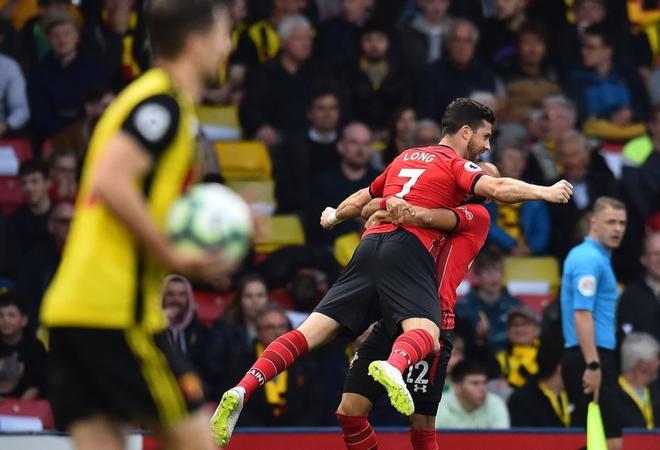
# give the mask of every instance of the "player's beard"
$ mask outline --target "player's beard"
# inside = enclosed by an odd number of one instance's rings
[[[479,159],[480,154],[482,153],[483,147],[476,143],[473,138],[468,141],[466,159],[475,162]]]

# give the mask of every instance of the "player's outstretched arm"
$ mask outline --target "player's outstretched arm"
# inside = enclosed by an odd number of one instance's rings
[[[458,219],[456,214],[452,210],[443,208],[437,209],[428,209],[420,207],[414,207],[415,211],[415,215],[406,215],[404,219],[404,224],[425,228],[431,228],[446,232],[451,232],[455,230],[458,224]]]
[[[494,199],[506,203],[515,203],[528,200],[544,200],[551,203],[567,203],[573,192],[573,187],[568,181],[562,180],[551,186],[540,186],[527,183],[511,178],[496,178],[486,175],[478,179],[473,193],[478,196]]]
[[[320,223],[325,230],[329,230],[333,229],[335,225],[349,219],[353,218],[360,217],[362,210],[372,198],[368,188],[363,188],[347,197],[336,209],[330,207],[326,207],[321,216]]]
[[[93,173],[91,190],[92,196],[102,201],[110,210],[156,257],[166,267],[183,272],[189,275],[197,275],[206,278],[212,278],[227,271],[222,260],[216,255],[192,256],[182,255],[175,251],[150,217],[147,210],[143,196],[134,182],[147,174],[153,162],[151,155],[140,146],[134,138],[124,133],[119,133],[112,138],[101,156]]]

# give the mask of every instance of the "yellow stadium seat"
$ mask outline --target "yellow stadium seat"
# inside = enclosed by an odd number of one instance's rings
[[[347,266],[355,251],[360,242],[361,236],[359,232],[350,232],[342,235],[335,239],[333,246],[334,248],[334,256],[338,263],[343,267]]]
[[[202,105],[198,107],[197,112],[200,123],[230,128],[240,128],[237,108],[234,106],[216,106]]]
[[[226,183],[228,187],[240,194],[248,203],[253,204],[262,205],[270,209],[269,216],[276,209],[276,201],[274,193],[274,180],[253,181],[231,180]]]
[[[292,215],[278,215],[266,218],[266,230],[263,236],[255,242],[255,249],[257,253],[264,254],[271,253],[283,247],[293,245],[304,245],[305,241],[303,228],[298,216]]]
[[[513,282],[526,282],[535,283],[533,282],[547,283],[550,293],[556,294],[558,290],[560,282],[559,263],[554,257],[506,257],[504,263],[504,282],[508,285]]]
[[[214,148],[219,161],[220,171],[227,181],[244,180],[270,180],[272,177],[272,168],[270,156],[267,149],[264,144],[258,141],[240,141],[238,142],[218,142],[214,143]]]

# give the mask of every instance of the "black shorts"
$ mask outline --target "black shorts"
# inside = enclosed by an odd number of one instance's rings
[[[408,318],[427,318],[440,326],[440,304],[437,285],[435,261],[416,236],[402,228],[388,233],[368,235],[361,241],[348,265],[315,310],[337,321],[354,337],[359,336],[374,322],[382,318],[385,326],[391,335],[395,334],[401,321]]]
[[[74,422],[102,413],[122,422],[136,422],[151,427],[166,427],[177,423],[203,404],[204,399],[200,380],[182,355],[173,350],[164,334],[152,335],[137,329],[126,330],[56,327],[49,330],[49,378],[52,407],[57,428],[66,431]]]
[[[414,402],[415,408],[414,413],[429,416],[435,416],[442,396],[446,375],[447,365],[451,355],[454,332],[442,330],[441,335],[441,348],[439,352],[431,353],[424,359],[409,368],[403,375]],[[395,337],[388,334],[381,321],[375,324],[373,329],[365,341],[358,349],[351,363],[345,382],[344,392],[359,394],[367,398],[373,403],[385,392],[383,387],[368,375],[368,365],[375,360],[386,360],[391,352]]]
[[[616,438],[622,436],[622,422],[618,400],[618,369],[615,351],[597,347],[601,368],[601,385],[599,395],[599,401],[606,438]],[[571,415],[571,426],[586,428],[588,404],[593,396],[584,394],[582,384],[582,379],[586,366],[580,347],[572,347],[565,350],[562,362],[562,375],[570,403],[575,406]]]

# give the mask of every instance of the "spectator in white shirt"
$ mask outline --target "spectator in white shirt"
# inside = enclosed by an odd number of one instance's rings
[[[487,377],[485,368],[475,362],[465,360],[456,364],[451,373],[452,384],[449,392],[445,394],[440,404],[436,418],[436,428],[465,429],[505,429],[511,427],[507,407],[503,400],[494,394],[487,392]]]
[[[6,55],[0,54],[0,138],[9,135],[13,132],[20,129],[26,124],[30,117],[28,103],[26,95],[26,87],[25,80],[19,66],[16,61]]]

